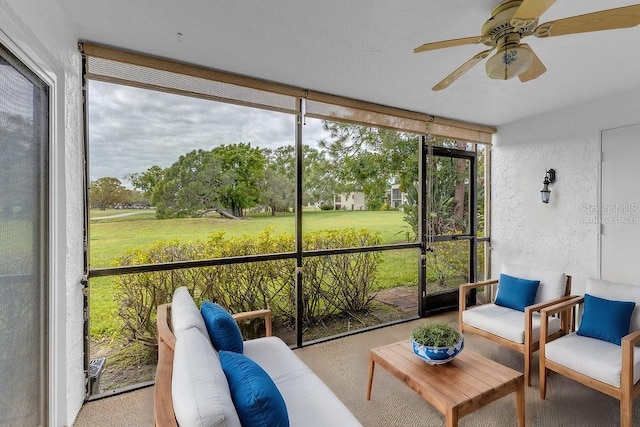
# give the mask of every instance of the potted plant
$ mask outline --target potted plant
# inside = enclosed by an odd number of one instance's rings
[[[464,337],[456,328],[444,322],[428,322],[418,326],[412,331],[411,340],[413,352],[422,359],[431,364],[439,364],[446,363],[453,359],[464,347]]]

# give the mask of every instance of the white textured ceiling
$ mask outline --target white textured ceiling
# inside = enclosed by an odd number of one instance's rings
[[[483,61],[444,91],[433,92],[430,88],[473,55],[485,49],[483,45],[461,46],[414,55],[413,48],[427,42],[479,35],[481,27],[498,0],[321,0],[58,0],[65,9],[81,40],[118,47],[324,92],[451,118],[495,126],[640,87],[640,27],[542,39],[531,37],[525,39],[549,70],[540,77],[530,82],[490,80],[485,74]],[[611,0],[600,2],[577,0],[559,0],[541,17],[540,22],[633,4],[638,1]]]

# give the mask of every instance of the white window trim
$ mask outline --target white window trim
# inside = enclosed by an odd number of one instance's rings
[[[64,72],[56,63],[41,43],[22,21],[6,4],[0,10],[0,43],[41,79],[49,88],[49,144],[48,157],[49,198],[48,239],[49,245],[48,274],[48,388],[46,397],[48,409],[46,416],[48,426],[67,425],[67,375],[66,362],[67,358],[66,339],[66,285],[62,292],[59,284],[66,284],[66,229],[65,222],[64,135],[64,127],[58,126],[58,121],[64,117],[64,87],[57,81],[64,81]],[[53,284],[58,284],[57,290]]]

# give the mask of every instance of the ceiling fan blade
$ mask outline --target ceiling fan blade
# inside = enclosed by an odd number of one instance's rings
[[[551,6],[557,1],[555,0],[524,0],[518,8],[511,19],[511,25],[517,29],[527,27],[535,23],[540,16]]]
[[[540,25],[535,29],[534,34],[537,37],[549,37],[572,34],[623,28],[628,28],[636,26],[640,24],[640,5],[629,6],[606,10],[567,18],[548,22]]]
[[[532,49],[526,44],[522,44],[521,46],[529,48],[529,49],[533,55],[533,60],[529,68],[518,76],[521,82],[526,82],[535,79],[546,72],[547,69]]]
[[[424,44],[414,49],[413,53],[418,53],[428,51],[444,48],[463,45],[476,44],[482,42],[484,38],[483,36],[476,36],[472,37],[469,37],[449,40]]]
[[[489,49],[484,51],[477,54],[455,70],[432,88],[433,91],[438,91],[446,88],[450,85],[479,62],[483,59],[486,58],[493,49]]]

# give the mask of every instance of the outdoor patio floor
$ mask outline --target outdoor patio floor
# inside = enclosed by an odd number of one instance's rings
[[[382,368],[376,368],[371,400],[366,400],[369,349],[407,339],[413,328],[426,320],[419,319],[297,349],[295,353],[321,378],[352,412],[364,426],[417,426],[428,427],[444,425],[444,417],[429,405],[416,393]],[[619,425],[619,404],[617,400],[556,374],[550,374],[548,381],[547,400],[541,400],[538,393],[537,356],[534,356],[532,386],[525,389],[526,413],[527,426],[553,427],[558,426],[589,426],[598,427]],[[142,389],[86,403],[83,407],[74,425],[78,427],[95,426],[105,427],[116,426],[153,426],[153,386]],[[459,426],[473,426],[512,427],[516,420],[515,396],[512,394],[481,408],[460,420]],[[473,351],[518,371],[523,372],[523,362],[522,355],[475,335],[467,334],[465,338],[465,351]],[[457,323],[457,312],[448,312],[432,317],[451,323]],[[640,398],[634,404],[633,425],[640,425]]]

